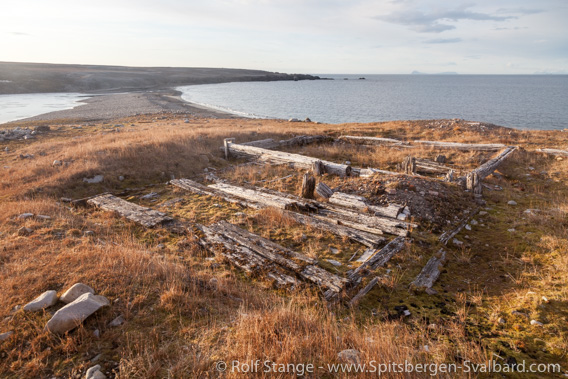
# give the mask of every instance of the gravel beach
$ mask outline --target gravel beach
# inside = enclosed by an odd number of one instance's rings
[[[67,119],[81,121],[89,121],[108,120],[144,114],[149,114],[165,112],[170,113],[182,113],[195,116],[213,118],[238,118],[238,116],[222,112],[191,104],[181,99],[180,92],[173,90],[163,90],[159,91],[124,93],[119,94],[97,95],[83,101],[84,104],[71,109],[58,111],[47,113],[21,120],[15,121],[43,121]]]

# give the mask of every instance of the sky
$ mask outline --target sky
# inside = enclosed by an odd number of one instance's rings
[[[0,61],[141,66],[250,68],[292,73],[331,74],[406,74],[416,71],[427,73],[454,72],[462,74],[501,74],[568,73],[568,0],[480,0],[471,2],[455,0],[391,0],[387,1],[349,0],[101,0],[94,1],[39,0],[0,0]]]

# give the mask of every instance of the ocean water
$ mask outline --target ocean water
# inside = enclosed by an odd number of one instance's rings
[[[521,129],[568,129],[568,75],[367,75],[321,75],[335,80],[271,82],[243,82],[179,87],[183,100],[249,117],[286,119],[293,118],[304,119],[308,116],[311,120],[328,123],[369,122],[395,120],[438,119],[459,118],[474,121],[481,121]]]
[[[39,94],[22,94],[0,95],[0,124],[46,113],[61,110],[70,109],[81,104],[78,102],[87,98],[90,96],[76,93],[43,93]]]

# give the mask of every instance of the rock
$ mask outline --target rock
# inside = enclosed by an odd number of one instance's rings
[[[439,293],[434,289],[432,288],[426,288],[425,292],[429,295],[435,295]]]
[[[35,215],[32,213],[23,213],[18,216],[18,219],[27,219],[32,217]]]
[[[287,121],[290,122],[299,122],[300,120],[296,118],[291,118]]]
[[[218,287],[218,279],[216,278],[211,278],[209,281],[209,285],[214,288],[217,289]]]
[[[468,224],[466,224],[465,227],[466,230],[471,231],[472,229],[470,225]]]
[[[36,218],[40,220],[45,220],[43,221],[51,220],[51,217],[46,215],[37,215]]]
[[[27,236],[31,234],[32,234],[33,230],[29,228],[25,227],[21,227],[23,228],[18,229],[17,235],[20,236]]]
[[[52,164],[52,166],[60,166],[62,165],[62,161],[58,160],[54,160]]]
[[[125,179],[125,177],[121,175],[121,176],[118,177],[119,182],[120,181],[124,181]]]
[[[430,195],[434,196],[438,196],[440,194],[438,193],[440,192],[431,190],[429,191],[428,191]]]
[[[505,324],[506,322],[507,321],[503,318],[499,318],[498,323],[501,324]]]
[[[13,336],[13,331],[10,331],[0,334],[0,342],[5,341],[9,339],[12,334]]]
[[[123,324],[125,321],[124,317],[121,315],[120,315],[117,317],[107,325],[110,327],[117,327]]]
[[[509,230],[507,231],[512,233],[516,231],[516,229],[512,228],[508,229]]]
[[[35,130],[37,132],[46,132],[51,130],[50,126],[46,125],[42,125],[35,127],[34,131]]]
[[[54,305],[58,300],[57,294],[55,290],[48,290],[27,304],[23,307],[24,311],[35,312],[46,308]]]
[[[351,161],[348,161],[348,160],[343,163],[346,165],[351,165]]]
[[[458,240],[459,239],[454,238],[452,241],[452,243],[456,245],[457,246],[462,246],[463,244],[463,242]]]
[[[330,252],[335,255],[339,254],[339,250],[336,248],[332,248],[334,247],[330,248]]]
[[[89,293],[85,293],[69,304],[65,306],[55,313],[46,325],[46,329],[53,333],[62,334],[75,328],[81,324],[85,319],[102,307],[110,305],[106,297]]]
[[[140,197],[140,199],[144,199],[146,200],[153,199],[159,197],[159,196],[156,192],[153,192],[149,193]]]
[[[473,218],[470,222],[470,224],[476,226],[474,225],[478,225],[478,221],[477,221],[474,219]]]
[[[509,200],[507,204],[512,206],[516,206],[517,204],[517,202],[513,200]]]
[[[308,117],[304,119],[304,122],[312,122],[310,118]]]
[[[97,175],[91,178],[83,178],[83,182],[85,182],[91,184],[95,184],[100,183],[104,180],[104,176],[102,175]]]
[[[68,304],[71,303],[83,295],[87,293],[93,294],[95,293],[94,289],[82,283],[76,283],[71,287],[61,296],[60,300],[63,302]]]
[[[542,301],[545,303],[549,303],[550,301],[547,297],[543,296],[542,297]]]
[[[392,188],[388,188],[384,191],[388,194],[391,195],[397,194],[395,193],[397,192],[396,189]]]
[[[535,320],[531,320],[530,323],[531,325],[536,326],[543,326],[543,323],[539,321]]]
[[[101,367],[99,364],[88,369],[85,376],[85,379],[105,379],[107,378],[105,374],[104,374],[100,371]]]
[[[342,361],[346,363],[353,364],[360,364],[360,352],[354,349],[346,349],[338,353],[338,358]]]
[[[205,154],[200,154],[199,157],[199,161],[204,164],[208,164],[209,163],[209,159],[207,155]]]
[[[341,263],[335,260],[331,259],[326,259],[326,261],[330,263],[334,266],[338,267],[342,265]]]
[[[84,232],[84,236],[91,237],[95,235],[95,232],[90,230],[88,230]]]
[[[100,354],[97,354],[95,357],[90,360],[91,363],[95,363],[99,361],[102,357],[104,355]]]
[[[487,215],[489,213],[486,211],[480,211],[478,214],[481,216]]]
[[[93,336],[96,338],[99,338],[100,336],[100,331],[99,329],[95,329],[93,332]]]

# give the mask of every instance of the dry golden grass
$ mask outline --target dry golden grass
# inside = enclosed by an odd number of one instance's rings
[[[407,286],[434,249],[433,237],[417,231],[415,245],[393,259],[390,275],[354,309],[324,304],[316,291],[305,289],[291,293],[267,289],[265,284],[245,277],[219,260],[210,260],[189,235],[182,238],[161,229],[148,231],[104,212],[71,208],[57,200],[62,196],[78,198],[108,191],[119,193],[129,188],[133,196],[152,190],[162,191],[165,201],[182,195],[163,186],[171,175],[202,180],[204,167],[226,168],[219,149],[224,137],[236,137],[238,142],[271,137],[280,139],[300,133],[361,134],[410,139],[443,139],[455,141],[517,143],[531,149],[544,142],[561,147],[560,133],[499,130],[482,134],[467,130],[428,129],[419,123],[395,122],[371,124],[317,125],[255,120],[197,120],[188,125],[173,117],[149,125],[146,118],[134,118],[119,122],[136,125],[111,134],[104,124],[77,130],[68,126],[30,143],[9,143],[10,152],[0,156],[1,173],[0,182],[0,333],[13,329],[15,335],[0,344],[0,377],[81,377],[99,353],[104,371],[121,378],[218,377],[216,361],[270,360],[278,364],[312,363],[317,367],[340,362],[337,353],[345,349],[359,350],[362,363],[412,362],[419,363],[485,362],[496,351],[505,356],[565,363],[568,341],[565,320],[568,305],[567,201],[567,161],[546,159],[523,152],[501,170],[505,179],[488,179],[505,187],[503,192],[485,193],[493,209],[484,221],[489,227],[471,231],[472,247],[462,251],[449,246],[451,259],[436,288],[441,295],[410,294]],[[59,338],[43,331],[49,312],[30,314],[14,310],[50,288],[60,293],[76,282],[86,283],[113,303],[90,318],[79,328]],[[244,225],[276,238],[286,238],[309,256],[320,257],[332,245],[348,256],[352,255],[350,244],[310,228],[301,229],[278,211],[266,210],[240,219]],[[292,192],[297,191],[298,178],[270,181],[290,174],[286,169],[246,166],[225,173],[234,180]],[[170,209],[173,214],[193,222],[212,222],[236,211],[228,205],[211,206],[215,200],[198,197],[185,197],[194,207]],[[331,158],[376,163],[384,162],[380,148],[369,159],[363,150],[350,156],[347,149],[328,147],[305,147],[305,151]],[[537,330],[509,313],[519,308],[546,322],[545,327]],[[401,303],[414,304],[411,319],[392,320],[392,307]],[[549,172],[552,182],[539,178],[527,183],[525,173],[530,165]],[[332,373],[326,368],[306,377],[376,377],[376,373],[360,374]],[[87,185],[82,178],[98,174],[106,175],[103,184]],[[16,218],[26,212],[51,216],[50,220]],[[514,223],[517,230],[534,233],[513,238],[505,230]],[[115,329],[107,324],[121,313],[127,322]],[[385,374],[384,377],[431,377],[427,374]],[[531,217],[522,213],[525,208],[538,208],[542,211]],[[34,231],[25,237],[16,234],[23,225]],[[520,204],[515,210],[504,204],[512,197]],[[395,163],[402,157],[395,152],[385,158]],[[478,157],[461,154],[463,164]],[[224,377],[249,377],[229,371]],[[34,154],[34,159],[20,159],[19,154]],[[432,304],[443,302],[444,315]],[[98,339],[92,335],[96,328],[102,333]],[[54,159],[69,163],[52,166]],[[494,278],[510,274],[498,283]],[[506,318],[504,326],[497,321]]]

